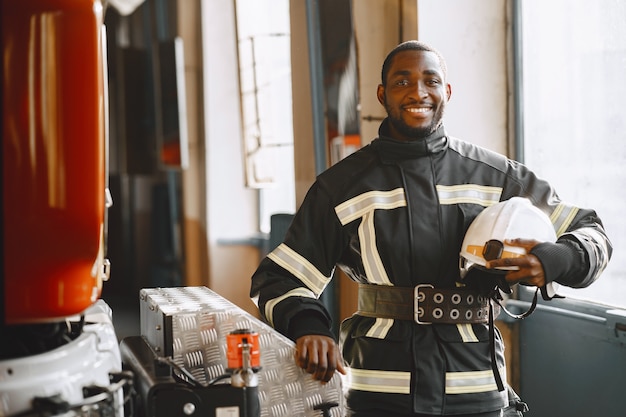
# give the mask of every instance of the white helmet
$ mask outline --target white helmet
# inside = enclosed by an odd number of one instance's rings
[[[459,265],[461,278],[465,277],[472,268],[479,267],[484,268],[488,260],[520,257],[526,254],[526,250],[521,247],[505,245],[505,240],[518,238],[533,239],[542,242],[555,242],[557,237],[553,226],[548,216],[532,204],[527,198],[515,197],[485,208],[473,221],[467,231],[461,248]],[[515,267],[499,267],[498,270],[514,270],[519,268]]]

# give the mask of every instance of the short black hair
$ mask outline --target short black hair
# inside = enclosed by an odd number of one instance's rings
[[[439,60],[442,71],[443,71],[444,79],[447,79],[447,66],[445,60],[439,51],[424,41],[411,40],[399,44],[393,49],[389,53],[385,59],[382,68],[381,77],[382,85],[386,85],[386,80],[393,58],[400,52],[408,50],[412,50],[432,52],[436,54]]]

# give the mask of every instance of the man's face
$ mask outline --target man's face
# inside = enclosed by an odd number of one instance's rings
[[[391,135],[394,139],[408,141],[424,138],[436,130],[441,124],[445,107],[451,93],[450,85],[445,83],[444,76],[438,57],[435,53],[427,51],[407,50],[398,53],[393,59],[387,75],[386,84],[378,86],[377,96],[379,101],[385,108],[388,114]]]

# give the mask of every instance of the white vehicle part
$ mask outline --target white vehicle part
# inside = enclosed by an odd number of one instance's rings
[[[114,387],[108,397],[114,397],[112,405],[116,416],[123,417],[123,391],[122,386],[116,389],[110,382],[109,374],[120,372],[122,365],[118,342],[112,323],[110,308],[103,300],[99,300],[85,311],[85,325],[82,334],[72,341],[65,345],[41,354],[0,361],[0,416],[9,416],[22,413],[33,409],[33,399],[38,398],[56,398],[68,405],[69,410],[61,415],[68,416],[96,416],[103,410],[96,400],[103,397],[84,398],[83,388],[93,386],[106,388]]]

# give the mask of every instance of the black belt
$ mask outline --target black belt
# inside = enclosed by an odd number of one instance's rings
[[[494,321],[500,311],[501,306],[494,294],[488,295],[477,291],[464,288],[446,289],[435,288],[429,284],[422,284],[413,288],[365,284],[358,284],[358,307],[357,314],[368,317],[385,318],[404,320],[412,320],[420,324],[444,323],[449,324],[460,324],[489,323],[489,340],[492,369],[498,390],[502,392],[505,388],[497,364],[495,344],[495,328]],[[527,313],[516,317],[523,318],[532,313],[537,295],[536,291],[533,306]]]
[[[358,307],[357,314],[368,317],[386,318],[402,320],[413,320],[420,324],[443,323],[453,324],[466,323],[489,323],[490,298],[483,293],[463,288],[449,289],[434,288],[431,284],[423,284],[412,288],[381,285],[358,284]]]

